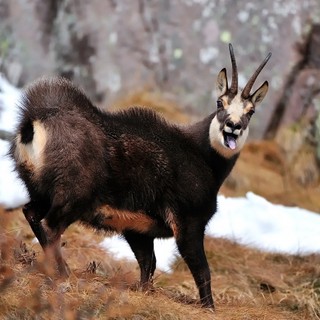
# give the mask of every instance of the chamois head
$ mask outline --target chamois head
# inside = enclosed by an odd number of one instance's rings
[[[230,89],[228,86],[226,68],[223,68],[218,75],[217,82],[217,107],[216,114],[213,119],[210,126],[210,142],[213,148],[218,152],[228,158],[239,152],[245,143],[249,130],[248,125],[252,115],[255,111],[255,107],[262,102],[268,90],[268,83],[266,80],[252,95],[250,92],[257,77],[271,56],[270,52],[251,77],[243,90],[238,90],[238,76],[237,67],[232,45],[229,43],[229,48],[232,66],[232,79]]]

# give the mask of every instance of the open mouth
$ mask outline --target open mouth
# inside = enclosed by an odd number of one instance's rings
[[[232,150],[236,149],[237,145],[237,141],[238,135],[232,134],[234,133],[230,133],[223,131],[224,142],[225,146],[231,149]]]

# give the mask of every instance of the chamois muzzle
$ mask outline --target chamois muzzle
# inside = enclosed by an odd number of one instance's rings
[[[236,149],[237,145],[237,140],[240,135],[241,135],[242,131],[242,125],[240,122],[236,123],[235,123],[229,119],[227,119],[224,125],[223,132],[224,142],[225,146],[233,150]]]

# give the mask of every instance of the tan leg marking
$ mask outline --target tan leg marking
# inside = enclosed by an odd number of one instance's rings
[[[166,212],[166,217],[167,217],[166,221],[169,226],[173,232],[173,236],[176,238],[178,234],[178,227],[175,221],[175,218],[173,212],[171,210],[167,209]]]
[[[114,229],[118,232],[121,232],[125,230],[133,230],[139,232],[147,232],[155,225],[155,221],[150,217],[140,212],[133,212],[125,210],[119,210],[111,207],[107,205],[101,207],[97,210],[99,213],[104,215],[105,219],[104,221],[105,225],[110,227]]]

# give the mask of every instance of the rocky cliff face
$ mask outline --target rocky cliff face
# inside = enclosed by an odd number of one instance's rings
[[[299,58],[294,46],[310,29],[312,24],[320,21],[320,4],[318,0],[263,1],[203,0],[138,0],[110,1],[90,0],[36,0],[32,1],[18,0],[0,0],[0,49],[2,69],[13,83],[22,85],[44,74],[59,74],[67,76],[83,87],[93,100],[102,105],[111,105],[114,100],[128,92],[147,86],[177,100],[181,105],[199,115],[207,114],[215,105],[213,97],[216,74],[224,67],[230,68],[227,43],[233,42],[239,66],[240,85],[244,85],[251,74],[269,51],[273,51],[273,57],[257,82],[269,80],[271,84],[271,91],[254,119],[251,137],[260,138],[265,131],[275,106],[281,95],[287,76]]]

